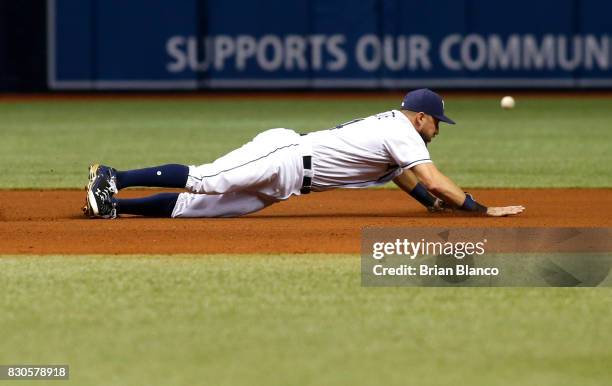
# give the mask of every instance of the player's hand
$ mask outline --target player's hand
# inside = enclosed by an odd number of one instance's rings
[[[495,217],[500,217],[512,215],[516,215],[522,213],[525,209],[525,207],[519,205],[519,206],[494,207],[488,207],[485,215]]]

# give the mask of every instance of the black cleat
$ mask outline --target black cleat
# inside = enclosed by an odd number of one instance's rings
[[[90,165],[89,172],[89,181],[87,188],[86,204],[83,210],[88,217],[95,218],[102,218],[111,219],[117,217],[116,208],[116,204],[112,199],[113,195],[117,193],[116,180],[114,169],[98,164]]]

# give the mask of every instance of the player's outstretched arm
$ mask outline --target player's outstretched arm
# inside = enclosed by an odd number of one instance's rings
[[[476,202],[470,195],[465,193],[449,178],[440,172],[433,163],[426,163],[415,166],[411,169],[414,174],[423,185],[432,193],[438,197],[442,198],[444,202],[462,210],[481,213],[485,215],[497,217],[519,214],[525,210],[523,206],[491,207],[486,207]]]
[[[450,210],[450,208],[445,208],[442,201],[430,193],[423,184],[421,184],[415,174],[410,170],[409,169],[402,171],[404,172],[392,180],[393,182],[404,191],[418,201],[431,212]]]

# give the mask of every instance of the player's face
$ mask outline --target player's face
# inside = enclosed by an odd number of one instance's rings
[[[439,120],[430,115],[424,114],[420,117],[421,130],[420,128],[420,134],[423,139],[425,143],[429,143],[439,132]]]

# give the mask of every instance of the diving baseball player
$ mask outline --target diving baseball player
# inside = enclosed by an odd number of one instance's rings
[[[431,211],[455,209],[492,216],[502,216],[518,214],[525,210],[523,206],[487,207],[477,202],[437,169],[430,158],[427,145],[439,132],[439,122],[455,123],[444,114],[444,103],[439,95],[427,88],[409,92],[404,98],[400,110],[393,110],[348,122],[327,130],[316,131],[305,135],[285,128],[271,129],[259,134],[248,143],[211,163],[195,166],[172,164],[136,170],[120,171],[107,166],[95,165],[90,167],[84,214],[94,218],[114,218],[121,214],[162,217],[233,217],[255,212],[292,196],[324,191],[337,188],[360,188],[393,181]],[[185,188],[186,193],[164,193],[138,199],[121,199],[113,196],[121,189],[135,186]]]

